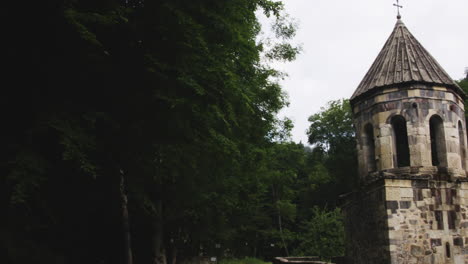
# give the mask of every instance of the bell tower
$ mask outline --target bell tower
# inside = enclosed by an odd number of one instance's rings
[[[466,95],[409,31],[399,16],[393,31],[373,64],[351,98],[356,133],[360,183],[359,190],[347,196],[344,206],[347,236],[347,256],[356,264],[396,263],[401,264],[410,263],[439,264],[446,263],[461,264],[468,263],[468,216],[467,139],[463,100]]]

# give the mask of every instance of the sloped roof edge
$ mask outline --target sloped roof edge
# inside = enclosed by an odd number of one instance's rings
[[[374,89],[393,86],[410,83],[417,83],[446,86],[453,89],[463,97],[466,96],[463,91],[458,85],[447,73],[440,65],[409,31],[402,21],[398,19],[393,31],[374,62],[350,99],[353,101],[362,95],[367,94]]]

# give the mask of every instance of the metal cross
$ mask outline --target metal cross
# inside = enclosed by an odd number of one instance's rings
[[[403,8],[403,6],[399,4],[399,0],[395,0],[397,1],[397,3],[392,5],[396,7],[397,7],[397,13],[398,11],[397,19],[401,19],[400,10],[400,8]]]

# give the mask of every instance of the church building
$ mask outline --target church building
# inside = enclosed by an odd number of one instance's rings
[[[360,182],[359,190],[345,197],[344,208],[347,237],[347,255],[354,264],[463,264],[468,263],[468,218],[467,135],[463,101],[466,95],[437,62],[409,31],[399,16],[393,31],[380,53],[351,98],[357,142]]]

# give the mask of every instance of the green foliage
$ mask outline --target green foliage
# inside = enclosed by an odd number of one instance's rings
[[[311,219],[304,221],[301,226],[302,234],[299,239],[300,240],[299,245],[296,249],[294,254],[301,256],[319,256],[324,260],[329,260],[334,256],[340,256],[344,255],[344,228],[342,214],[338,208],[333,210],[321,209],[317,207],[312,208],[313,213]]]
[[[230,246],[235,255],[275,256],[281,250],[262,247],[274,243],[279,246],[278,214],[283,218],[285,228],[281,236],[289,242],[295,240],[294,224],[297,220],[294,185],[303,165],[303,147],[287,143],[292,124],[290,120],[277,120],[276,114],[288,101],[276,79],[282,74],[260,60],[266,51],[257,38],[260,27],[255,15],[259,8],[275,20],[277,37],[281,42],[271,58],[277,60],[293,60],[299,51],[288,43],[295,33],[295,26],[285,21],[282,2],[265,0],[203,1],[169,0],[153,1],[85,0],[67,1],[55,0],[50,3],[18,3],[4,11],[24,10],[22,22],[11,16],[12,40],[7,50],[12,87],[4,95],[3,114],[18,110],[2,119],[9,125],[2,138],[4,162],[0,190],[5,196],[0,205],[5,214],[0,225],[0,252],[21,252],[4,258],[10,263],[49,262],[121,263],[122,241],[120,178],[125,178],[135,262],[150,262],[154,256],[152,251],[155,235],[161,233],[155,226],[162,226],[162,245],[169,253],[177,248],[179,260],[214,251],[207,246],[217,242]],[[241,246],[246,240],[250,243],[248,250]]]
[[[463,79],[463,80],[458,81],[459,86],[462,88],[465,93],[468,91],[468,81],[467,79]]]
[[[223,259],[218,263],[223,264],[271,264],[271,262],[265,262],[259,259],[246,257],[247,258],[239,259]]]
[[[348,100],[343,99],[341,100],[333,101],[329,102],[326,108],[321,108],[320,112],[309,117],[310,127],[307,133],[309,137],[309,143],[325,149],[327,151],[336,152],[343,144],[347,145],[351,145],[350,142],[354,141],[354,133],[351,108]]]
[[[301,51],[299,47],[293,47],[291,44],[287,43],[282,43],[275,45],[266,55],[267,59],[274,60],[292,61],[296,59],[296,55]]]
[[[313,205],[324,207],[329,196],[319,193],[326,186],[341,183],[333,166],[340,162],[338,153],[344,146],[341,141],[325,142],[311,151],[290,141],[291,119],[277,120],[276,113],[287,104],[287,98],[276,80],[284,76],[260,58],[288,61],[295,58],[301,49],[289,44],[297,26],[285,16],[282,2],[264,0],[202,1],[198,0],[122,1],[55,0],[50,3],[36,1],[25,6],[8,7],[5,13],[16,14],[18,9],[24,12],[21,23],[11,16],[11,41],[6,53],[10,71],[8,82],[14,84],[2,97],[5,128],[1,137],[3,162],[1,167],[4,178],[0,178],[1,208],[5,216],[0,219],[0,251],[7,263],[122,263],[123,223],[120,183],[123,176],[127,195],[134,262],[141,263],[154,261],[156,239],[170,256],[176,252],[179,261],[195,256],[220,253],[213,245],[220,243],[233,257],[254,256],[265,258],[281,255],[301,244],[302,226],[318,216],[308,209]],[[257,43],[260,26],[255,16],[259,8],[274,20],[275,43]],[[260,264],[256,259],[245,259],[246,264]]]
[[[8,165],[15,166],[6,177],[6,181],[11,183],[13,187],[11,191],[9,203],[13,205],[19,205],[28,206],[28,200],[32,199],[31,194],[37,192],[42,183],[46,180],[44,174],[46,169],[47,163],[42,157],[28,150],[17,153],[13,160],[8,161]]]
[[[264,57],[270,61],[291,61],[295,60],[297,55],[302,51],[301,45],[294,45],[289,41],[296,36],[297,23],[292,19],[286,15],[284,16],[277,16],[275,21],[272,25],[271,29],[274,34],[275,38],[274,39],[270,38],[262,39],[260,40],[259,45],[264,52]],[[278,73],[271,76],[282,77],[286,74],[282,73]]]
[[[310,126],[307,132],[309,139],[309,143],[313,144],[315,154],[314,156],[318,161],[315,173],[320,173],[315,177],[323,179],[322,184],[318,193],[317,198],[324,194],[324,200],[332,203],[336,203],[337,197],[341,194],[349,192],[356,186],[357,180],[357,160],[355,134],[353,124],[351,108],[348,100],[344,100],[330,101],[326,107],[321,109],[321,111],[309,117]],[[331,192],[322,192],[320,191],[330,188]]]
[[[313,165],[313,166],[310,173],[309,179],[311,183],[310,187],[312,191],[318,188],[318,186],[326,184],[331,182],[332,180],[331,176],[328,170],[323,163],[318,163],[318,162]]]
[[[465,93],[466,94],[468,94],[468,77],[462,80],[457,81],[458,84],[462,89]],[[464,101],[465,106],[468,106],[468,99],[465,99],[465,103]],[[465,118],[468,119],[468,115],[465,111]]]

